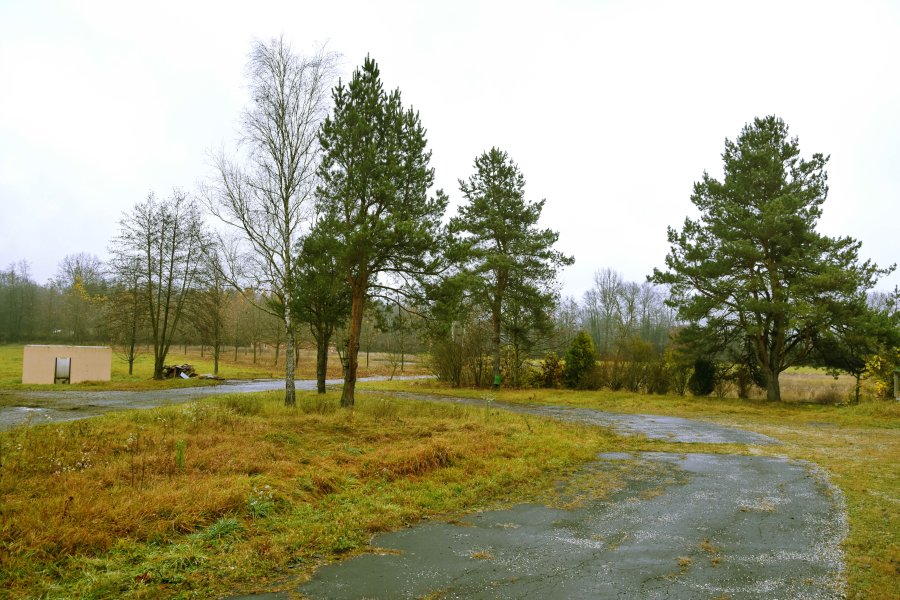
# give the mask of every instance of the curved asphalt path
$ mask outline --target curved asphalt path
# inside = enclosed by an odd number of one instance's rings
[[[504,510],[475,513],[453,523],[427,522],[414,527],[373,537],[373,552],[321,567],[310,580],[296,590],[309,599],[412,599],[416,598],[469,599],[643,598],[654,599],[843,599],[844,561],[840,545],[847,532],[843,496],[820,469],[808,462],[758,456],[689,453],[691,443],[777,444],[777,440],[755,433],[698,421],[651,415],[627,415],[554,406],[524,406],[492,402],[494,408],[613,427],[620,432],[685,443],[685,453],[604,454],[586,468],[589,472],[611,469],[626,473],[626,487],[606,498],[588,501],[571,511],[526,503]],[[484,401],[414,394],[397,394],[412,399],[484,405]],[[263,600],[290,598],[285,592],[242,597]]]

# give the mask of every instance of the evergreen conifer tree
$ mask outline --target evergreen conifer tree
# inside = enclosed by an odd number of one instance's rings
[[[399,89],[387,94],[383,88],[377,63],[367,56],[362,67],[355,71],[349,84],[339,83],[333,91],[334,111],[323,123],[319,137],[324,156],[318,172],[323,182],[318,191],[321,217],[316,226],[320,233],[333,239],[337,269],[347,281],[351,295],[347,366],[341,402],[346,408],[353,405],[365,301],[374,289],[400,292],[415,279],[431,272],[441,236],[441,220],[448,198],[439,190],[433,197],[428,195],[434,179],[425,133],[417,112],[403,108]]]

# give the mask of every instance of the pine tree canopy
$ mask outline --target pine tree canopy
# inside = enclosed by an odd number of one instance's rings
[[[574,259],[554,249],[559,234],[549,229],[539,229],[538,223],[545,201],[528,202],[524,194],[525,180],[517,165],[501,150],[494,148],[475,158],[475,174],[458,183],[466,201],[459,209],[459,214],[450,221],[449,230],[454,237],[456,258],[469,278],[469,289],[475,302],[488,309],[491,315],[493,367],[496,376],[500,370],[500,345],[501,331],[507,334],[517,353],[528,350],[535,340],[531,333],[545,331],[549,323],[549,314],[556,300],[556,273],[559,268],[573,263]]]
[[[705,174],[694,186],[691,200],[700,212],[699,220],[686,219],[681,231],[669,227],[670,252],[666,258],[667,271],[654,270],[652,282],[672,285],[672,301],[683,321],[700,327],[719,350],[731,345],[749,345],[752,357],[767,382],[769,400],[780,400],[778,375],[787,368],[808,361],[821,334],[829,329],[874,285],[880,275],[889,272],[857,257],[861,243],[850,237],[828,237],[815,230],[828,192],[825,166],[829,158],[817,153],[807,160],[801,157],[797,138],[789,137],[786,123],[771,115],[745,126],[735,141],[725,140],[722,181]]]
[[[434,270],[442,233],[441,220],[448,200],[440,190],[433,196],[427,195],[434,179],[425,133],[417,112],[403,107],[399,90],[385,93],[377,64],[369,57],[354,73],[349,84],[338,83],[333,92],[334,111],[322,126],[319,138],[323,151],[323,159],[318,172],[322,182],[317,191],[320,216],[315,229],[335,242],[329,246],[334,253],[336,269],[346,279],[351,295],[347,367],[342,397],[342,406],[353,406],[360,337],[365,303],[373,287],[392,287],[396,291],[409,288],[412,281],[429,275]]]

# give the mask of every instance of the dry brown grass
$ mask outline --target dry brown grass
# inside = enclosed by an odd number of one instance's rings
[[[339,410],[337,397],[302,393],[296,410],[285,408],[278,393],[218,397],[174,407],[111,414],[93,419],[0,432],[0,597],[151,597],[190,594],[207,597],[252,586],[265,586],[266,577],[283,576],[289,564],[298,577],[315,566],[318,556],[334,556],[362,548],[371,533],[415,522],[423,515],[467,510],[546,493],[555,477],[615,445],[615,437],[598,430],[532,419],[528,428],[519,417],[477,409],[360,396],[355,411]],[[183,467],[179,467],[176,447],[183,442]]]

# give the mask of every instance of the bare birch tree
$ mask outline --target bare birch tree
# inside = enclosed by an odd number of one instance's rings
[[[244,281],[234,272],[230,273],[231,282],[237,290],[246,291],[248,282],[254,291],[251,302],[260,291],[275,301],[271,304],[259,306],[282,320],[286,336],[285,406],[295,405],[294,365],[295,321],[293,310],[296,281],[294,253],[307,219],[306,212],[318,183],[317,174],[320,152],[318,136],[319,127],[330,107],[330,91],[334,78],[336,55],[322,50],[309,57],[296,54],[282,37],[265,42],[255,41],[250,54],[248,66],[250,101],[242,116],[241,159],[232,159],[221,153],[215,159],[216,175],[215,182],[208,191],[208,200],[213,214],[237,230],[243,239],[247,251],[242,262]]]
[[[104,272],[104,265],[96,256],[85,253],[76,253],[65,256],[58,266],[55,284],[63,295],[63,304],[64,328],[71,337],[72,343],[81,344],[88,340],[102,339],[104,324],[102,307],[107,299],[109,288]]]

